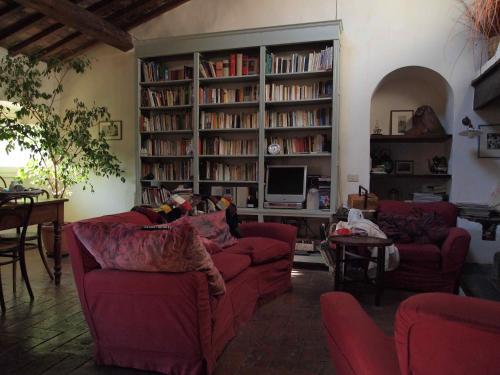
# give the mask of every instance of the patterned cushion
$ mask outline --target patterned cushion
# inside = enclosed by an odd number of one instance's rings
[[[213,263],[201,240],[187,219],[180,219],[174,223],[164,226],[166,230],[158,230],[150,231],[142,230],[142,226],[131,224],[107,222],[78,222],[73,225],[75,234],[85,247],[94,257],[103,269],[113,269],[152,272],[178,272],[201,271],[206,272],[210,290],[213,295],[223,294],[225,290],[224,282],[219,272]]]
[[[213,241],[217,245],[222,248],[233,245],[237,242],[237,239],[231,235],[229,227],[226,220],[226,214],[224,210],[212,213],[203,215],[187,217],[189,221],[193,226],[199,235]]]
[[[204,237],[199,236],[199,237],[201,240],[207,251],[210,255],[214,255],[218,253],[222,252],[222,250],[215,242]]]

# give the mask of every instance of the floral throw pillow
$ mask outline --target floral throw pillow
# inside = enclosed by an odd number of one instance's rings
[[[226,211],[217,211],[217,212],[196,216],[191,216],[187,218],[196,230],[199,236],[206,238],[212,241],[221,248],[231,246],[237,243],[237,239],[231,234],[229,226],[226,220]]]
[[[206,273],[211,294],[216,295],[225,293],[225,284],[219,272],[213,263],[211,258],[193,227],[186,218],[167,225],[157,226],[161,230],[143,230],[141,225],[122,223],[98,222],[79,222],[72,225],[78,239],[93,256],[103,269],[113,269],[148,272],[180,272],[201,271]]]

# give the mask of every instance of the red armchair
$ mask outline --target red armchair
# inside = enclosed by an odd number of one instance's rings
[[[456,227],[457,223],[458,210],[456,206],[447,202],[419,203],[412,203],[386,200],[379,202],[378,213],[406,216],[410,215],[414,209],[438,214],[449,228],[449,235],[440,246],[432,244],[418,244],[414,243],[404,244],[396,243],[400,256],[400,265],[396,270],[385,273],[385,285],[398,288],[420,291],[431,291],[457,293],[463,265],[469,249],[470,235],[466,230]]]
[[[340,292],[334,292],[321,295],[322,315],[330,353],[337,375],[440,375],[447,374],[460,375],[481,374],[500,375],[500,303],[472,298],[440,293],[426,293],[411,297],[401,304],[396,315],[394,337],[387,336],[380,330],[351,295]]]

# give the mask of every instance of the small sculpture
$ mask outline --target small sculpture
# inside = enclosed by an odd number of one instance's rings
[[[448,162],[446,157],[442,156],[443,157],[435,156],[433,159],[428,161],[429,169],[432,174],[447,174],[448,172]]]

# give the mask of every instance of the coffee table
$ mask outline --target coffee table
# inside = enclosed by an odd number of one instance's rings
[[[377,263],[375,282],[375,305],[379,306],[382,293],[383,293],[383,287],[385,267],[385,247],[393,244],[393,240],[366,236],[338,236],[330,235],[329,240],[328,252],[333,252],[333,257],[335,264],[335,290],[340,290],[344,279],[343,266],[349,261],[346,257],[347,254],[352,259],[364,259]],[[378,249],[376,257],[366,256],[350,251],[347,249],[368,248],[376,247]]]

